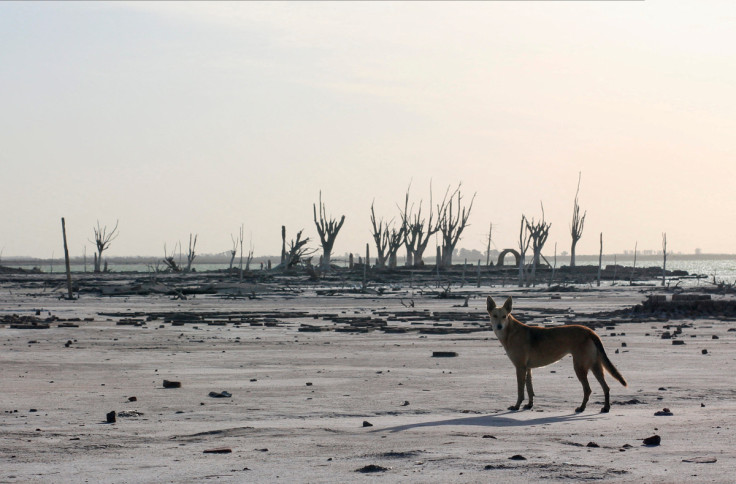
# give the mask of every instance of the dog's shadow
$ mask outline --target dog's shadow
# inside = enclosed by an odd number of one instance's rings
[[[373,430],[373,432],[399,432],[416,428],[425,427],[450,426],[468,426],[491,427],[526,427],[575,421],[592,420],[596,418],[596,415],[592,414],[585,415],[576,413],[558,416],[549,416],[534,418],[514,418],[510,416],[514,415],[518,416],[529,415],[525,412],[521,412],[507,411],[502,413],[487,415],[414,423]]]

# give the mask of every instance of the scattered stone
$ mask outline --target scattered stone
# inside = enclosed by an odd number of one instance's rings
[[[596,443],[591,441],[586,446],[586,447],[593,448],[599,448],[600,446],[600,445]]]
[[[647,438],[643,439],[643,444],[647,446],[656,446],[660,445],[661,441],[661,437],[660,436],[655,434],[655,435],[651,436]]]
[[[137,397],[136,396],[132,396],[128,398],[128,401],[131,402],[135,402],[137,401]]]
[[[311,382],[306,382],[306,386],[311,386],[314,384]]]
[[[363,422],[362,426],[365,427],[371,427],[374,425],[372,424],[371,423],[367,421],[363,421]]]
[[[29,408],[29,412],[33,413],[39,411],[35,408],[31,408],[30,410]]]
[[[618,347],[615,351],[615,354],[619,354],[619,350]]]
[[[254,382],[259,381],[255,378],[253,378],[249,380],[251,381],[249,382]]]
[[[458,353],[457,352],[447,351],[435,351],[432,353],[432,357],[457,357]]]
[[[701,408],[704,408],[705,406],[705,404],[703,403],[701,403]]]
[[[510,457],[508,458],[511,460],[527,460],[525,457],[519,454],[517,454]]]
[[[627,343],[626,342],[622,342],[621,345],[623,347],[627,347]]]
[[[681,340],[672,340],[672,345],[685,345],[685,341]]]
[[[672,337],[671,333],[669,331],[666,331],[661,335],[661,339],[671,339]]]
[[[126,411],[122,411],[117,413],[117,416],[121,418],[132,418],[139,417],[144,415],[144,413],[138,411],[132,410],[128,410]]]
[[[410,404],[410,402],[408,401],[404,401],[401,406],[409,406]]]
[[[208,396],[214,398],[228,398],[232,397],[232,394],[226,391],[219,392],[210,391],[212,392],[209,392]]]
[[[220,447],[218,448],[207,449],[202,452],[208,454],[224,454],[231,453],[232,449],[224,447]]]
[[[109,423],[115,423],[116,421],[116,412],[114,411],[112,411],[106,414],[106,422]]]
[[[498,439],[495,436],[488,434],[485,435],[484,434],[482,438],[487,439]]]
[[[177,381],[175,381],[163,380],[163,387],[166,388],[181,388],[181,382]]]
[[[72,342],[71,340],[68,340],[65,344],[64,346],[68,348],[69,347],[71,346]]]
[[[389,468],[386,468],[378,465],[372,464],[370,464],[355,470],[355,472],[366,473],[371,473],[384,472],[389,470]]]
[[[683,459],[682,462],[691,463],[713,463],[717,462],[717,458],[713,457],[695,457],[693,458]]]
[[[654,415],[657,416],[673,416],[673,414],[670,410],[669,408],[663,408],[663,410],[655,412]]]
[[[258,449],[254,449],[257,451],[264,452],[268,452],[268,448],[262,448]]]
[[[715,340],[719,339],[720,338],[716,335],[712,335],[712,339]]]
[[[701,353],[704,354],[702,355],[708,354],[708,350],[706,349],[702,349]]]
[[[665,391],[668,389],[664,387],[659,387],[658,390],[661,391]]]

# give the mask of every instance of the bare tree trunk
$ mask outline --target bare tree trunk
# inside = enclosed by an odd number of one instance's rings
[[[600,234],[600,245],[599,258],[599,262],[597,276],[597,286],[600,287],[601,279],[602,260],[603,244],[603,240],[602,231]]]
[[[66,271],[67,280],[68,298],[70,300],[74,299],[73,294],[71,274],[70,267],[70,262],[68,250],[66,233],[65,226],[65,220],[62,216],[61,220],[63,237],[64,250]]]

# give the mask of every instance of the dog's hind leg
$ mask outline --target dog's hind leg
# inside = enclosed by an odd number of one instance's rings
[[[579,413],[584,411],[585,409],[591,393],[591,389],[587,377],[588,369],[579,363],[574,361],[574,369],[577,376],[583,387],[584,396],[580,406],[574,410]]]
[[[605,413],[609,412],[610,408],[610,390],[605,380],[605,376],[603,370],[601,362],[597,362],[592,366],[592,371],[594,375],[600,384],[604,392],[605,397],[605,401],[604,406],[601,410],[601,413]]]
[[[516,367],[517,385],[517,389],[518,395],[516,404],[507,408],[510,410],[519,410],[521,404],[524,399],[524,391],[525,381],[527,374],[527,367]]]
[[[526,373],[526,386],[528,397],[528,403],[524,407],[524,409],[531,409],[533,406],[533,401],[534,393],[532,383],[532,371],[530,367]]]

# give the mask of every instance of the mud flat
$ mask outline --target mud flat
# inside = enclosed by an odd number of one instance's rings
[[[162,294],[110,297],[88,294],[70,302],[44,286],[24,286],[15,281],[0,283],[0,482],[568,482],[572,479],[605,482],[732,482],[736,461],[736,320],[710,312],[701,319],[692,311],[662,309],[662,299],[650,310],[634,309],[652,295],[666,295],[657,287],[620,286],[557,292],[507,287],[456,288],[466,298],[441,298],[403,286],[378,294],[304,287],[296,292],[264,291],[249,299],[202,295],[181,300]],[[526,322],[543,325],[581,323],[596,327],[611,359],[630,383],[626,389],[609,377],[613,405],[609,414],[599,414],[602,392],[592,378],[593,395],[585,413],[573,413],[583,395],[569,359],[535,371],[535,408],[512,413],[505,409],[516,399],[514,369],[484,321],[484,294],[492,294],[497,301],[509,294],[515,296],[515,315]],[[659,436],[659,445],[644,445],[644,438]],[[733,296],[713,295],[717,301]]]

